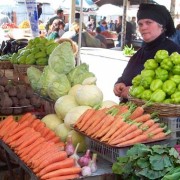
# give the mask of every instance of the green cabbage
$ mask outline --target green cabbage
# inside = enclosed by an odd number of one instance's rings
[[[94,77],[95,75],[91,72],[89,72],[89,66],[85,63],[80,64],[79,66],[77,66],[70,71],[67,76],[71,84],[71,86],[73,86],[77,84],[82,84],[83,81],[89,77]]]
[[[71,87],[70,83],[66,75],[64,74],[59,74],[56,76],[58,77],[53,80],[55,81],[51,81],[48,85],[48,94],[51,99],[56,101],[58,98],[67,94],[68,94],[69,91]]]
[[[56,72],[60,74],[66,74],[70,72],[75,66],[75,59],[74,57],[72,48],[70,42],[65,41],[57,46],[50,55],[48,60],[48,64],[52,70],[53,69]]]
[[[31,86],[33,89],[34,90],[36,91],[38,86],[39,80],[41,76],[42,72],[38,69],[32,66],[28,68],[27,71],[27,75],[30,82]]]
[[[42,73],[40,78],[38,82],[38,87],[37,89],[39,93],[43,96],[48,96],[48,85],[52,82],[53,82],[57,79],[59,78],[59,74],[54,71],[53,71],[48,67],[50,66],[46,66],[43,71],[43,73]]]

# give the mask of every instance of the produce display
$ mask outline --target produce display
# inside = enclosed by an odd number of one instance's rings
[[[178,180],[180,176],[179,175],[179,170],[180,162],[179,155],[175,149],[167,146],[165,145],[161,145],[147,146],[143,144],[137,144],[128,150],[126,156],[117,158],[117,162],[114,163],[112,167],[113,173],[121,175],[121,179],[153,179],[172,180]]]
[[[124,46],[123,50],[123,54],[126,56],[130,56],[134,55],[136,51],[134,49],[132,45],[132,43],[130,47],[127,45]]]
[[[57,178],[59,177],[63,179],[75,178],[79,177],[80,171],[81,173],[81,168],[75,166],[75,158],[69,157],[67,153],[64,149],[65,145],[60,139],[60,138],[56,136],[54,132],[47,128],[43,122],[38,119],[34,115],[30,113],[24,114],[17,123],[14,119],[13,116],[9,116],[4,120],[0,122],[0,138],[13,149],[18,156],[24,161],[26,165],[30,167],[33,171],[40,179]]]
[[[152,114],[145,113],[143,107],[138,106],[134,109],[133,105],[123,104],[119,106],[117,105],[110,108],[106,108],[98,110],[93,109],[89,109],[85,111],[76,122],[74,126],[81,132],[88,136],[101,142],[104,142],[109,145],[119,147],[129,146],[138,143],[162,140],[163,139],[168,138],[168,134],[172,132],[169,130],[167,130],[167,126],[162,123],[160,123],[158,118],[153,118],[154,115]]]
[[[49,56],[57,45],[58,45],[57,43],[51,40],[47,40],[46,38],[40,37],[36,37],[36,38],[29,40],[27,45],[23,48],[19,49],[18,52],[13,54],[11,60],[12,63],[15,64],[19,64],[36,65],[40,65],[44,66],[48,64],[48,60]]]
[[[164,103],[179,104],[180,102],[180,69],[180,54],[176,52],[173,52],[170,56],[166,50],[158,50],[155,55],[154,59],[149,59],[145,62],[144,66],[144,70],[142,70],[140,74],[133,78],[132,83],[133,84],[131,88],[130,89],[130,95],[134,97],[148,101],[150,101],[160,103]]]
[[[17,26],[13,23],[3,23],[1,26],[2,29],[7,29],[18,28],[18,26]]]
[[[23,29],[30,28],[30,22],[27,20],[25,20],[21,22],[19,26],[19,28]]]
[[[89,72],[89,67],[87,64],[83,63],[80,65],[75,67],[75,60],[71,44],[70,42],[63,42],[56,47],[50,55],[48,61],[48,66],[45,67],[42,73],[38,70],[36,69],[38,68],[31,67],[27,69],[27,75],[31,85],[34,90],[44,97],[48,97],[53,100],[57,100],[58,98],[62,96],[67,95],[72,86],[76,85],[77,84],[81,84],[86,78],[90,77],[94,77],[93,73]]]
[[[35,109],[33,108],[38,108],[41,106],[41,102],[39,98],[36,94],[35,96],[33,89],[31,87],[24,84],[16,84],[12,81],[9,81],[6,76],[1,76],[0,79],[0,115],[9,115],[13,114],[15,115],[24,113],[22,112],[32,111]]]

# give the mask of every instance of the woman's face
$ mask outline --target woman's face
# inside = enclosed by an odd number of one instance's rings
[[[139,31],[142,37],[145,42],[150,42],[154,40],[161,34],[162,34],[163,30],[162,26],[158,23],[150,19],[142,19],[138,21],[138,25]]]

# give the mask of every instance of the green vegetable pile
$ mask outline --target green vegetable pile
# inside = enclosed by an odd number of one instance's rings
[[[130,47],[127,45],[124,46],[123,50],[123,54],[126,56],[131,56],[135,54],[135,51],[132,45],[132,43]]]
[[[137,144],[132,147],[132,148],[128,150],[126,156],[117,158],[117,160],[113,165],[112,167],[113,173],[118,174],[122,176],[122,179],[134,180],[138,180],[143,179],[141,180],[150,179],[159,179],[159,180],[176,167],[179,166],[180,162],[179,155],[177,151],[173,148],[169,147],[160,145],[155,145],[150,147],[143,144]]]
[[[135,76],[132,81],[132,86],[130,90],[130,95],[137,98],[149,101],[161,103],[166,103],[179,104],[180,102],[180,54],[176,52],[174,52],[169,56],[168,52],[165,50],[160,50],[156,52],[154,59],[149,59],[145,62],[144,67],[144,68],[139,75]]]
[[[1,56],[0,57],[0,61],[9,61],[11,59],[12,55],[13,54],[6,54]]]
[[[48,64],[48,60],[49,56],[55,48],[56,47],[58,46],[58,42],[57,44],[54,40],[47,40],[46,38],[36,37],[36,38],[29,40],[28,45],[25,47],[21,49],[19,49],[17,53],[13,53],[11,60],[11,63],[15,64],[19,64],[36,65],[41,65],[43,66]]]

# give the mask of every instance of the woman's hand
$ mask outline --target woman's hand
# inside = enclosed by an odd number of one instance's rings
[[[114,90],[114,94],[119,97],[126,98],[127,99],[129,92],[129,90],[130,86],[127,86],[123,83],[117,83],[116,85],[115,83]]]

